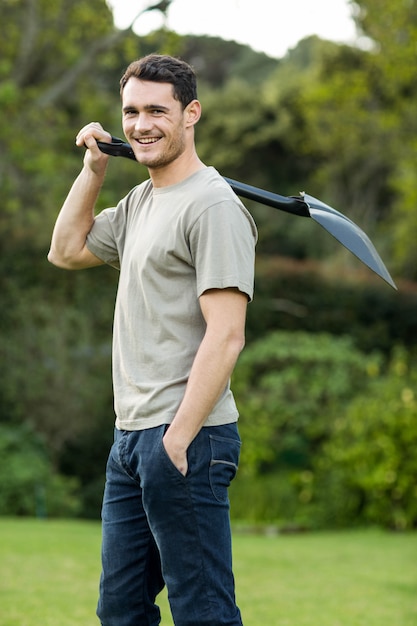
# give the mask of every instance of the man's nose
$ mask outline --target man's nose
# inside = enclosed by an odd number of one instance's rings
[[[139,132],[144,132],[148,130],[152,127],[150,116],[146,113],[143,113],[143,112],[138,114],[135,125],[135,130]]]

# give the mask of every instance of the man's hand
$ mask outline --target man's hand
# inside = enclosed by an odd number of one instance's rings
[[[87,149],[84,159],[84,165],[90,169],[95,174],[100,176],[104,175],[109,157],[109,156],[100,151],[97,145],[97,140],[110,143],[111,141],[111,135],[97,122],[92,122],[81,129],[77,135],[76,140],[76,145],[80,147],[85,146]]]
[[[179,444],[170,434],[169,427],[163,438],[163,443],[166,452],[172,462],[175,466],[180,472],[184,476],[186,476],[188,468],[187,453],[187,449],[183,444]]]

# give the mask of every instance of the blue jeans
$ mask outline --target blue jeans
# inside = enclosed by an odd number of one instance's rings
[[[160,622],[160,611],[155,603],[156,597],[166,583],[171,611],[175,626],[242,626],[240,614],[235,602],[229,513],[228,486],[236,474],[240,449],[240,440],[236,423],[227,425],[203,428],[188,449],[188,472],[185,478],[174,465],[166,453],[162,440],[168,426],[163,426],[141,431],[115,431],[115,440],[108,459],[102,514],[103,535],[102,546],[102,573],[97,614],[103,626],[157,626]]]

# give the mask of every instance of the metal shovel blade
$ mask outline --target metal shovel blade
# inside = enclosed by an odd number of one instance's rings
[[[354,222],[341,213],[317,199],[307,194],[303,194],[304,199],[309,208],[311,218],[317,222],[360,260],[389,284],[392,288],[397,289],[396,285],[371,241],[364,231],[359,228]]]
[[[398,289],[368,236],[351,220],[341,213],[310,195],[303,193],[298,197],[285,197],[229,178],[225,178],[237,195],[244,197],[292,214],[303,217],[310,217],[317,222],[360,260],[395,289]]]
[[[302,194],[298,197],[286,197],[231,179],[224,177],[226,181],[238,195],[295,215],[303,217],[310,217],[317,222],[360,260],[395,289],[398,289],[368,236],[352,221],[341,213],[317,199],[307,194]],[[112,136],[112,142],[108,143],[97,141],[98,147],[107,154],[115,156],[121,156],[135,160],[134,152],[129,144],[118,138]]]

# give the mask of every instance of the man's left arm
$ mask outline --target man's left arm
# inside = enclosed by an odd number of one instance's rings
[[[200,296],[200,307],[206,323],[206,332],[195,357],[184,396],[173,421],[164,437],[164,445],[167,453],[174,464],[184,476],[187,472],[187,449],[204,424],[226,386],[245,342],[245,324],[248,299],[247,295],[234,288],[212,289],[205,292]]]

